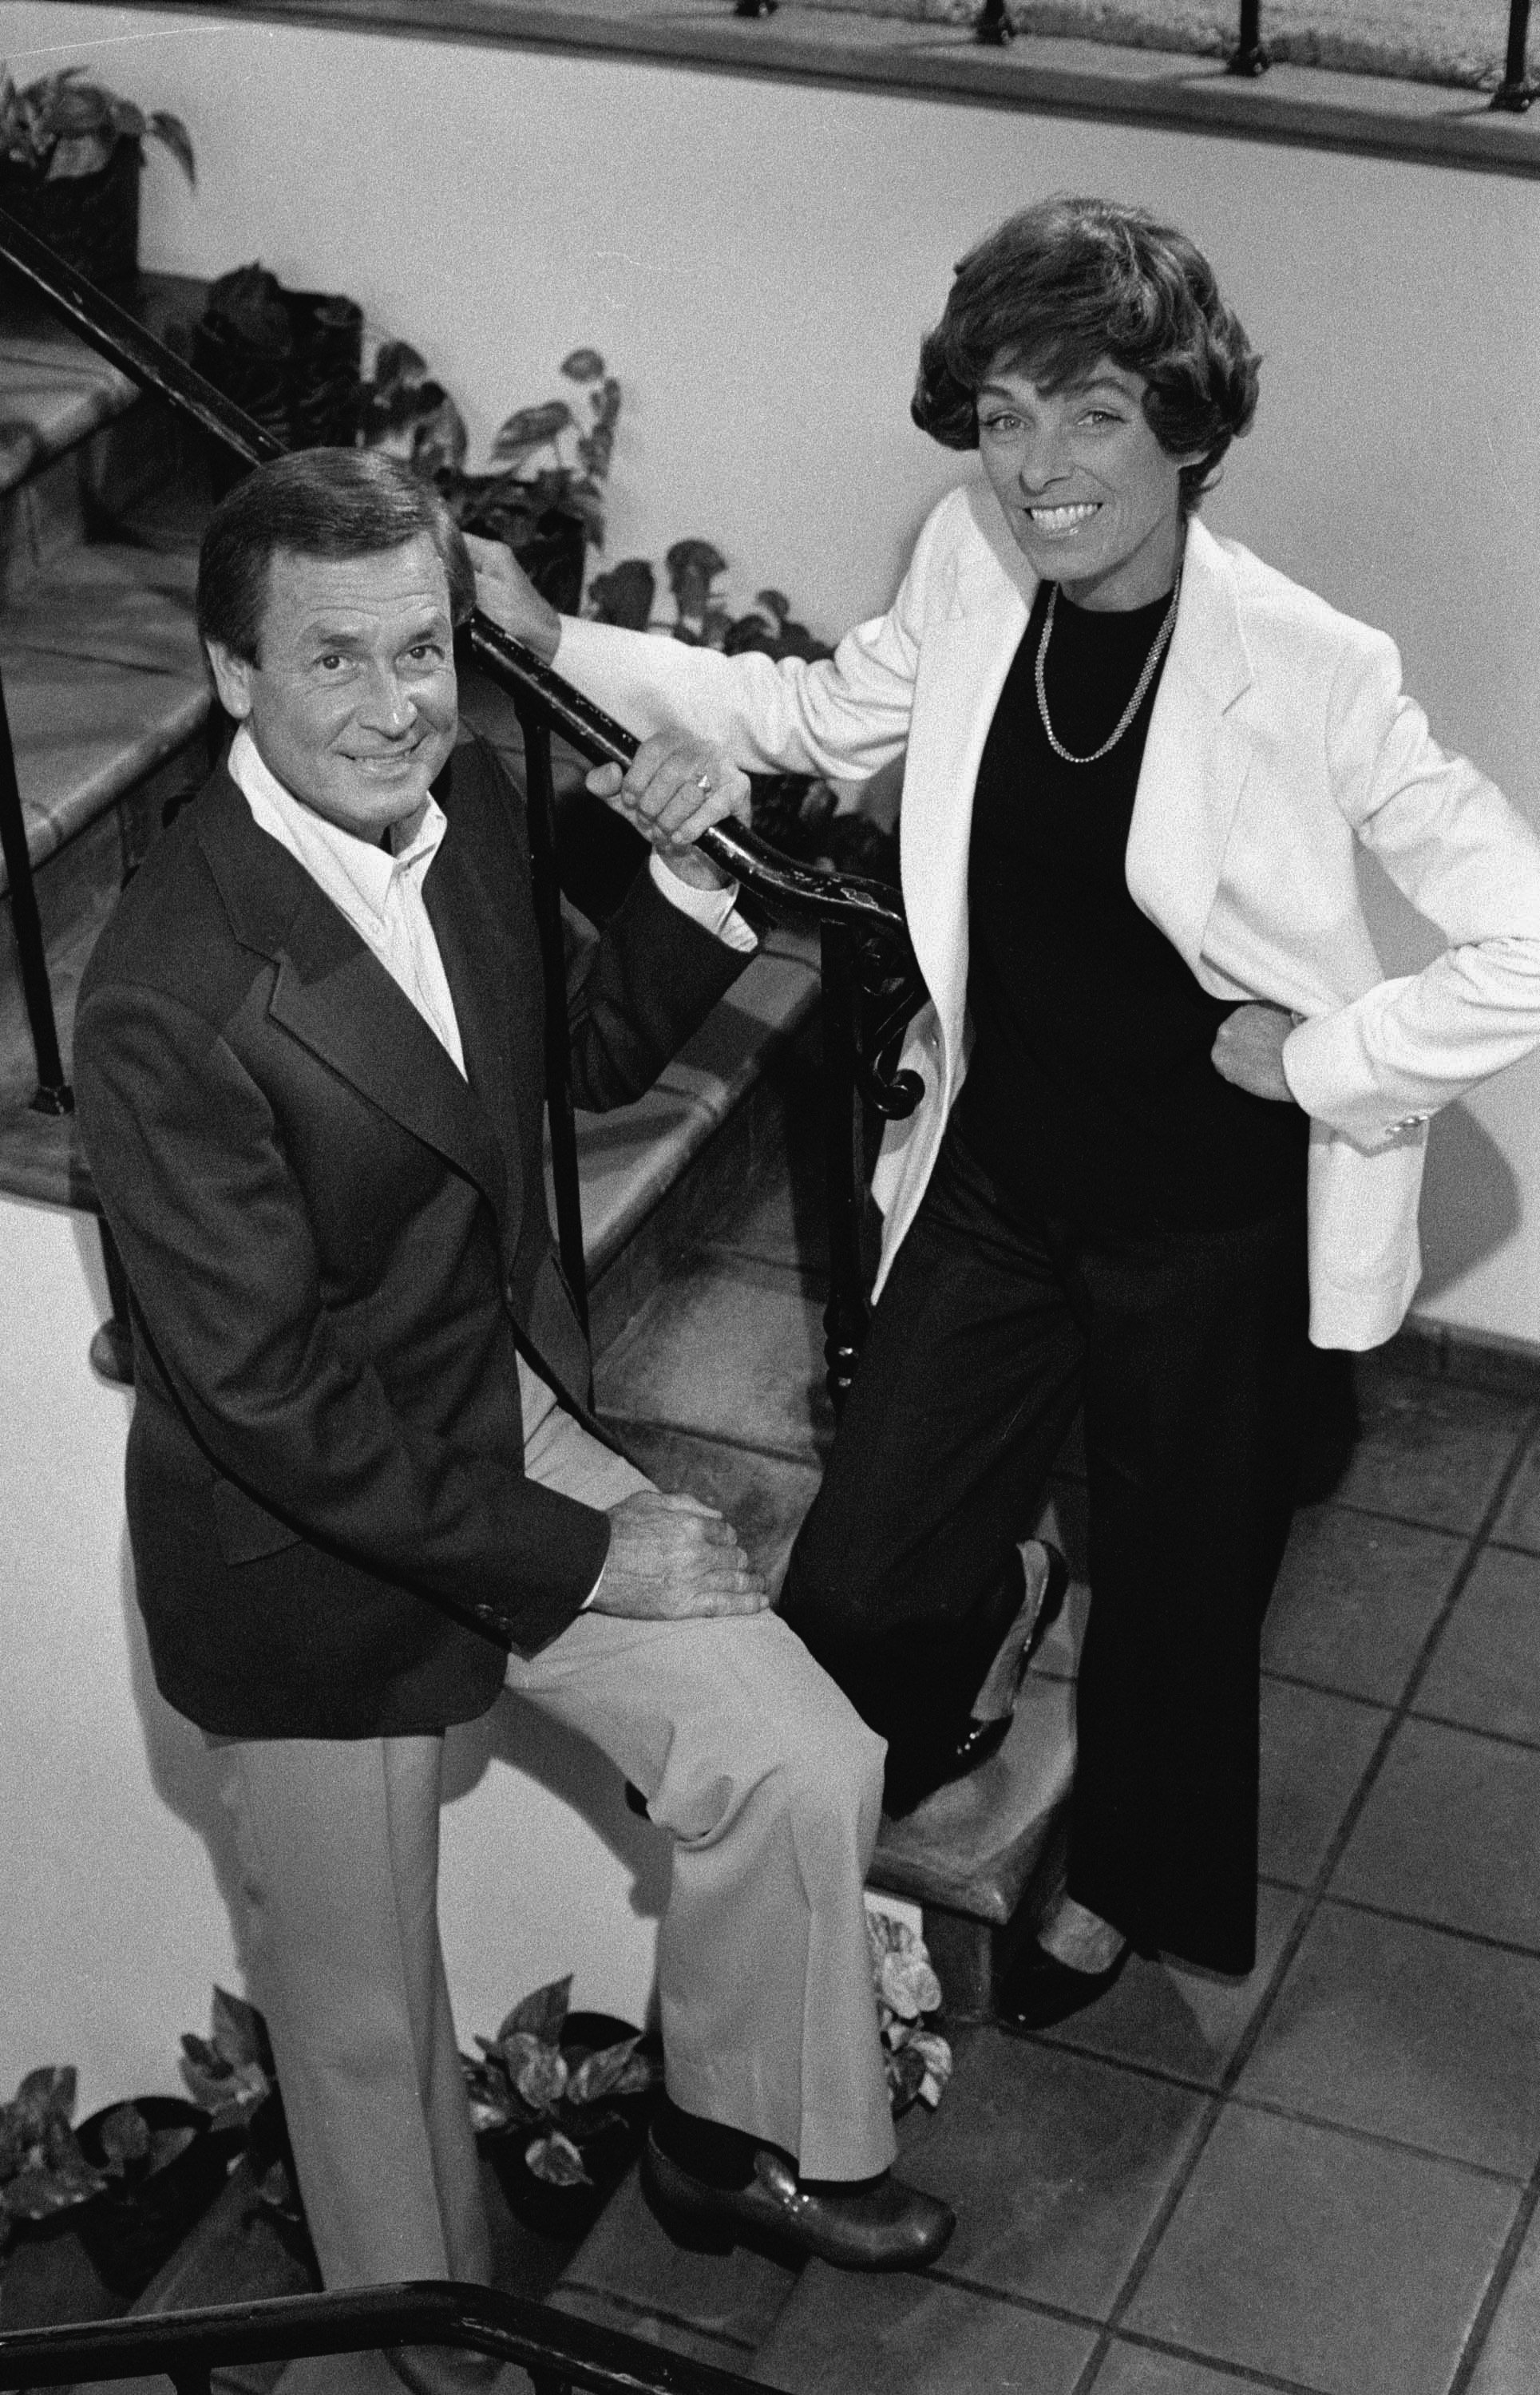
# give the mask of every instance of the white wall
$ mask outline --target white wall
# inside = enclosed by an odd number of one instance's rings
[[[917,521],[959,467],[908,425],[916,344],[964,246],[1008,208],[1055,188],[1102,190],[1165,210],[1203,243],[1268,360],[1260,425],[1237,453],[1210,521],[1401,640],[1411,680],[1449,744],[1470,750],[1531,811],[1540,805],[1540,457],[1539,184],[1199,138],[591,60],[13,0],[0,7],[0,51],[19,77],[86,57],[131,96],[185,115],[200,152],[196,196],[155,156],[144,180],[146,262],[206,275],[258,256],[290,283],[351,290],[379,326],[416,342],[467,407],[478,449],[511,406],[553,391],[557,361],[578,341],[600,346],[627,388],[610,510],[614,557],[701,533],[725,549],[741,593],[773,580],[828,631],[883,603]],[[88,1383],[82,1357],[94,1314],[72,1223],[20,1207],[0,1210],[6,1299],[1,1555],[29,1558],[7,1606],[0,1769],[27,1838],[6,1838],[0,1918],[37,1924],[20,1990],[7,1934],[0,2074],[72,2053],[111,2084],[153,2078],[230,1950],[214,1867],[180,1813],[211,1819],[200,1763],[148,1691],[126,1610],[115,1477],[125,1401]],[[621,1817],[582,1829],[559,1800],[498,1764],[449,1811],[445,1912],[463,2027],[488,2025],[503,1997],[573,1962],[587,1999],[635,2006],[644,1981],[658,1863]],[[1540,1342],[1540,1072],[1520,1070],[1440,1121],[1430,1171],[1425,1311],[1480,1331]],[[61,1515],[46,1499],[62,1474],[71,1498]],[[1396,945],[1416,935],[1384,909]],[[61,1309],[45,1333],[42,1290]]]

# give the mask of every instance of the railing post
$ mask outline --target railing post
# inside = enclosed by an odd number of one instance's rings
[[[38,1084],[30,1104],[38,1112],[57,1118],[73,1112],[73,1094],[64,1074],[50,989],[45,945],[36,899],[8,719],[0,684],[0,842],[8,879],[12,922],[35,1062]]]
[[[1270,55],[1261,40],[1260,19],[1261,0],[1241,0],[1238,46],[1227,62],[1227,72],[1233,75],[1254,79],[1265,73],[1271,63]]]
[[[860,1001],[849,933],[841,927],[825,925],[820,933],[825,1161],[830,1260],[830,1292],[824,1315],[826,1384],[837,1413],[850,1387],[869,1319],[860,1236],[864,1186],[863,1121],[857,1071]]]
[[[516,698],[515,708],[524,745],[525,784],[535,909],[541,947],[545,1002],[546,1091],[551,1136],[558,1246],[563,1266],[585,1334],[590,1327],[572,1087],[564,942],[556,844],[555,801],[549,719],[536,704]]]
[[[1528,110],[1540,88],[1528,75],[1528,39],[1531,0],[1510,0],[1507,44],[1504,77],[1491,102],[1492,110],[1520,114]]]

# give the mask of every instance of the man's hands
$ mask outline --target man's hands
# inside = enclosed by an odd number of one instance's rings
[[[752,1569],[731,1525],[714,1509],[691,1497],[646,1490],[632,1494],[609,1510],[612,1528],[609,1553],[589,1611],[632,1619],[669,1620],[755,1614],[769,1605],[768,1582]]]
[[[1282,1008],[1261,1002],[1241,1004],[1221,1023],[1211,1052],[1213,1064],[1225,1079],[1256,1096],[1289,1104],[1296,1103],[1281,1063],[1283,1046],[1300,1018]]]
[[[709,826],[734,816],[749,826],[751,816],[749,778],[719,752],[681,734],[662,734],[645,742],[625,773],[617,765],[601,765],[587,774],[587,787],[633,825],[677,877],[698,889],[721,889],[729,880],[693,846]],[[539,594],[504,544],[467,534],[466,543],[475,568],[477,605],[549,665],[554,660],[560,639],[561,616]]]

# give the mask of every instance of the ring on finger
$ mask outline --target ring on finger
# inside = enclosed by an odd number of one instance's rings
[[[694,786],[699,788],[703,794],[710,795],[711,790],[711,784],[710,775],[706,773],[701,773],[693,778]]]

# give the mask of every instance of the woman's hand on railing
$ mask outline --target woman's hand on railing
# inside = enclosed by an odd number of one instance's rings
[[[686,735],[668,732],[643,742],[626,771],[614,763],[594,766],[587,775],[587,788],[614,808],[640,832],[672,873],[696,888],[721,889],[730,879],[694,844],[708,828],[734,818],[747,827],[752,824],[750,778],[719,751]]]
[[[561,618],[556,609],[539,594],[509,549],[503,543],[467,534],[464,537],[476,575],[476,602],[481,611],[550,666],[555,655],[561,634]]]

